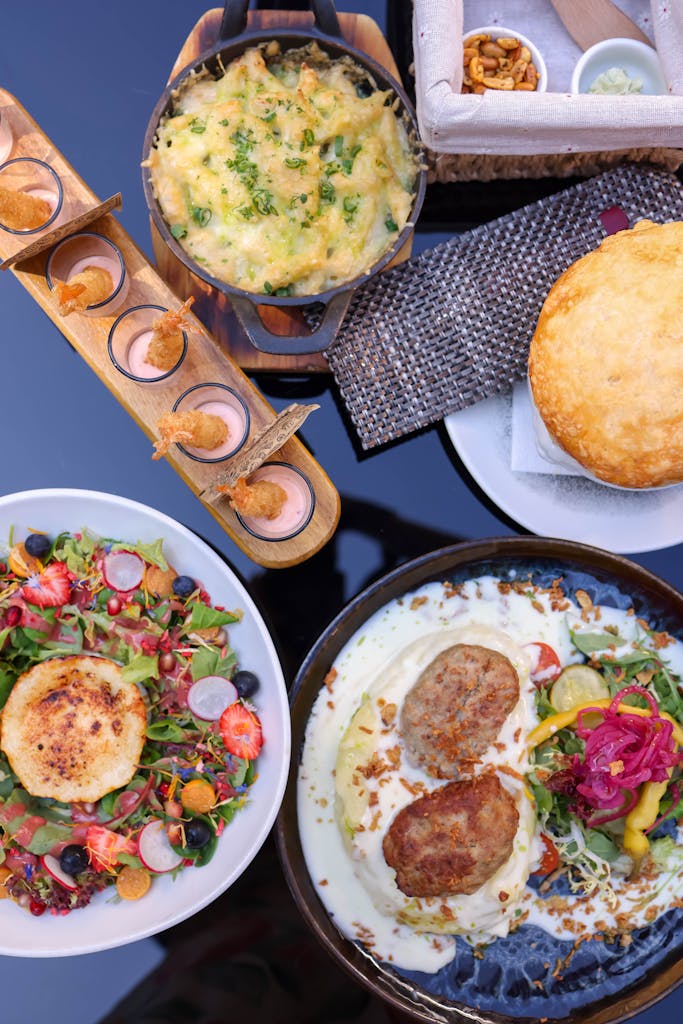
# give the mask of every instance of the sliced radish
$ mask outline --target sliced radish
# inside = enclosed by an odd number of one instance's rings
[[[70,891],[75,891],[79,888],[73,877],[62,870],[57,858],[49,854],[46,854],[41,857],[41,863],[46,872],[64,888]]]
[[[183,858],[173,848],[170,843],[163,822],[156,818],[144,826],[138,837],[138,855],[144,866],[156,873],[166,873],[181,865]]]
[[[108,587],[119,592],[126,593],[138,587],[142,582],[144,574],[144,560],[134,552],[122,550],[115,550],[106,554],[103,560],[103,576]]]
[[[228,706],[236,702],[239,698],[238,691],[232,682],[225,677],[214,675],[199,678],[190,688],[187,695],[188,706],[193,715],[200,719],[207,721],[217,721]]]

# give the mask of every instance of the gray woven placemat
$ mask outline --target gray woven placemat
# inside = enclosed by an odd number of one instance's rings
[[[407,434],[506,389],[526,375],[528,348],[543,302],[552,284],[571,263],[597,246],[624,213],[631,225],[644,217],[661,222],[683,219],[683,185],[674,175],[651,166],[626,164],[445,242],[376,277],[356,293],[338,336],[325,354],[364,450]]]

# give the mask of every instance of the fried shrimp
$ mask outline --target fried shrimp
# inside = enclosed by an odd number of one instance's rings
[[[155,321],[152,326],[152,336],[147,352],[146,361],[157,368],[164,370],[170,370],[177,364],[181,356],[183,348],[183,330],[189,325],[186,316],[195,298],[191,296],[175,311],[168,310]]]
[[[239,478],[234,486],[226,485],[217,485],[216,490],[227,495],[232,508],[239,513],[248,517],[274,519],[280,514],[287,498],[287,492],[275,482],[264,479],[258,480],[251,485],[243,478]]]
[[[0,221],[4,226],[13,230],[29,230],[38,228],[50,218],[52,211],[49,203],[44,199],[26,192],[10,190],[0,186]]]
[[[88,307],[104,301],[114,292],[114,284],[111,274],[106,270],[97,266],[87,266],[83,271],[75,275],[67,282],[56,282],[57,299],[60,311],[64,316],[76,311],[83,311]]]
[[[216,449],[228,439],[228,428],[224,420],[219,416],[199,410],[191,410],[186,412],[171,412],[164,415],[156,422],[161,438],[154,443],[155,452],[151,458],[159,459],[166,453],[173,443],[181,443],[208,450]]]

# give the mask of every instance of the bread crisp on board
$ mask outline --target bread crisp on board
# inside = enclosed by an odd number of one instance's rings
[[[107,793],[127,784],[135,773],[145,739],[146,708],[138,686],[122,680],[120,667],[107,658],[79,655],[45,660],[35,665],[16,680],[2,713],[0,744],[25,789],[31,796],[52,798],[62,802],[95,802]]]
[[[553,285],[544,304],[530,348],[529,375],[535,405],[552,439],[597,479],[625,488],[651,488],[683,481],[683,235],[682,221],[659,225],[643,219],[632,228],[605,238],[597,249],[575,262]]]

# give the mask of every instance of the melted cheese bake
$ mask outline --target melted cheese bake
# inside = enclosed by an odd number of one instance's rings
[[[315,45],[281,55],[277,42],[251,48],[228,65],[221,79],[195,74],[179,92],[172,114],[161,122],[148,162],[155,194],[171,232],[190,257],[215,278],[249,292],[284,295],[314,295],[365,274],[394,243],[410,215],[419,160],[390,93],[376,90],[364,71],[347,58],[332,60]]]

